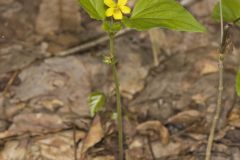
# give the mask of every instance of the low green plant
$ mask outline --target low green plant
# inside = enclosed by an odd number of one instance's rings
[[[219,49],[219,80],[218,93],[217,104],[215,113],[210,130],[207,147],[206,151],[205,160],[210,160],[211,158],[211,153],[213,142],[215,137],[215,133],[216,127],[218,123],[221,112],[222,100],[223,88],[224,90],[223,83],[223,69],[224,71],[223,65],[223,61],[225,56],[229,49],[229,28],[235,25],[238,26],[240,25],[240,0],[220,0],[215,6],[213,12],[213,18],[221,23],[221,41]],[[236,90],[238,95],[240,96],[240,71],[238,71],[236,78]],[[224,26],[224,22],[226,23]]]
[[[127,4],[127,0],[120,0],[116,1],[112,0],[79,0],[80,4],[84,10],[88,13],[91,18],[102,21],[103,25],[103,29],[105,30],[109,37],[109,54],[105,56],[103,62],[111,66],[113,76],[115,84],[117,111],[118,140],[118,147],[119,153],[118,160],[123,160],[124,155],[123,150],[123,138],[122,115],[122,111],[120,91],[119,86],[120,86],[117,71],[117,63],[119,63],[116,57],[115,50],[115,36],[117,32],[124,28],[130,28],[138,30],[146,30],[157,27],[169,29],[178,31],[199,32],[204,32],[205,28],[183,7],[179,3],[174,0],[137,0],[132,10]],[[96,112],[100,110],[104,105],[102,96],[104,95],[98,92],[97,94],[91,94],[89,98],[89,104],[91,108],[91,115],[94,116]]]
[[[236,83],[235,88],[236,86],[237,95],[240,96],[240,71],[239,69],[236,77]]]

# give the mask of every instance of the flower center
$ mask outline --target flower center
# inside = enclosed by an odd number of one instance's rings
[[[120,10],[120,9],[117,5],[114,9],[114,13],[118,13]]]

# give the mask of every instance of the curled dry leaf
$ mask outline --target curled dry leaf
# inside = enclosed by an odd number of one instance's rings
[[[87,151],[96,144],[101,141],[104,136],[104,133],[101,122],[100,117],[97,115],[94,119],[92,123],[92,126],[91,126],[89,131],[85,139],[84,140],[83,145],[81,151],[81,155],[84,156]]]
[[[152,136],[152,134],[157,133],[159,137],[160,137],[163,144],[168,144],[169,140],[169,132],[167,128],[159,121],[148,121],[146,122],[145,122],[137,126],[137,130],[139,134],[145,135],[149,136],[148,135]]]
[[[185,126],[190,125],[199,120],[200,117],[201,119],[202,115],[199,111],[195,110],[186,110],[188,111],[184,111],[177,114],[173,116],[168,119],[167,123],[178,125],[178,124],[183,125]]]

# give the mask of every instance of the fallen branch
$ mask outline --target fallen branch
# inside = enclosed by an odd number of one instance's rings
[[[104,36],[99,38],[93,41],[88,42],[75,47],[69,49],[58,53],[55,55],[60,56],[66,56],[74,54],[80,52],[88,50],[99,45],[107,42],[108,40],[108,35],[106,35]],[[124,29],[126,30],[122,30],[117,33],[115,37],[120,37],[134,30],[130,29]]]

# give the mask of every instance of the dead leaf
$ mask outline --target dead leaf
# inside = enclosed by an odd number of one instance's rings
[[[43,0],[40,6],[40,10],[39,14],[37,18],[36,24],[36,28],[37,32],[44,34],[52,34],[57,31],[59,30],[60,24],[60,15],[59,4],[59,0],[53,0],[49,1],[47,0]]]
[[[129,146],[129,147],[125,152],[125,156],[126,160],[145,160],[152,159],[152,156],[149,150],[149,143],[147,139],[148,139],[147,137],[139,136],[135,136],[133,140]]]
[[[159,135],[156,135],[160,137],[163,144],[168,144],[169,140],[169,132],[167,128],[159,121],[148,121],[146,122],[145,122],[137,126],[137,130],[140,134],[145,135],[149,135],[151,136],[155,134],[156,133]]]
[[[171,155],[176,155],[180,153],[183,148],[184,148],[182,144],[177,142],[175,142],[177,143],[173,142],[168,143],[170,144],[164,145],[163,144],[158,142],[154,142],[153,144],[152,142],[152,147],[155,158],[160,158],[165,157]]]
[[[26,140],[21,140],[23,141],[10,141],[6,142],[6,143],[3,150],[1,152],[1,160],[25,160],[25,157],[27,153],[27,144]]]
[[[195,103],[205,105],[206,99],[206,97],[202,94],[195,94],[197,95],[193,95],[192,98],[192,99]]]
[[[86,137],[83,142],[83,145],[81,150],[81,154],[82,156],[80,157],[84,156],[85,153],[92,147],[96,144],[101,141],[104,136],[104,131],[102,127],[101,121],[99,116],[97,115],[94,119],[91,126],[89,131]]]
[[[79,11],[80,7],[77,1],[75,0],[61,0],[61,6],[60,6],[62,10],[61,11],[61,26],[62,30],[67,31],[75,32],[79,30],[80,29],[81,17],[80,13]]]
[[[177,114],[173,116],[168,119],[167,123],[178,125],[179,124],[185,126],[190,125],[199,120],[199,117],[200,119],[202,115],[199,111],[195,110],[186,110],[188,111],[184,111]]]
[[[50,136],[45,136],[34,141],[34,143],[30,145],[29,146],[27,157],[23,160],[36,160],[40,159],[59,160],[73,160],[74,158],[74,150],[73,131],[71,130],[72,131],[57,132],[59,133],[48,135]],[[77,141],[84,138],[85,134],[84,132],[80,131],[76,131],[76,139]],[[77,148],[78,158],[80,155],[80,148]]]
[[[89,160],[115,160],[114,156],[106,155],[108,156],[104,156],[90,157],[90,156],[86,159]]]
[[[232,112],[231,112],[228,118],[228,123],[232,126],[236,127],[240,127],[240,110],[236,110]]]
[[[14,117],[13,120],[13,124],[10,126],[8,130],[0,133],[0,139],[5,138],[12,136],[26,134],[24,133],[29,133],[33,135],[38,134],[44,133],[52,131],[60,130],[67,127],[59,116],[50,114],[36,113],[24,113],[26,114],[21,114]]]
[[[201,75],[203,75],[217,72],[218,70],[217,64],[213,63],[205,63],[201,71]]]

